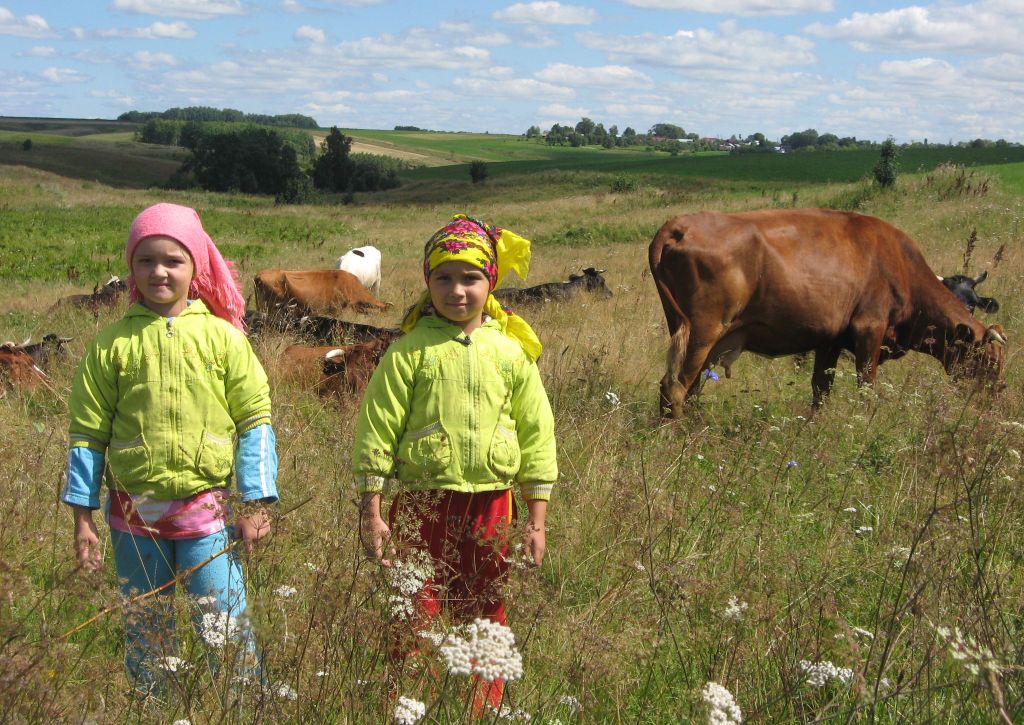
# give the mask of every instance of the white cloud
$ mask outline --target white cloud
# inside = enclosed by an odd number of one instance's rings
[[[650,76],[626,66],[610,65],[595,67],[583,67],[559,63],[555,63],[534,74],[538,79],[554,83],[568,84],[577,87],[622,88],[634,89],[651,87],[654,83]]]
[[[833,0],[624,0],[627,4],[642,8],[736,15],[742,16],[785,15],[808,13],[829,12],[833,10]]]
[[[114,0],[113,5],[114,9],[137,13],[164,16],[181,17],[193,19],[206,19],[230,15],[242,15],[245,11],[240,0]]]
[[[994,51],[1019,52],[1021,44],[1021,29],[1024,24],[1024,3],[983,0],[977,3],[964,5],[911,6],[878,13],[857,12],[831,26],[819,22],[808,26],[806,32],[822,38],[845,41],[858,50],[865,51],[883,50],[990,53]]]
[[[89,76],[77,69],[71,68],[65,68],[49,67],[41,72],[42,77],[53,83],[65,84],[66,83],[80,83],[88,80]]]
[[[134,98],[113,90],[104,91],[96,90],[91,90],[88,95],[93,98],[109,100],[113,106],[124,108],[132,107],[134,104]]]
[[[307,40],[314,43],[326,43],[326,34],[324,30],[307,25],[303,25],[296,30],[293,36],[295,40]]]
[[[726,70],[733,73],[754,73],[759,69],[777,69],[794,65],[809,65],[815,62],[812,42],[793,35],[781,36],[757,30],[741,30],[731,23],[724,23],[715,31],[703,29],[681,30],[670,36],[648,33],[637,36],[617,36],[583,33],[579,37],[580,43],[586,47],[607,52],[612,60],[623,60],[660,66]]]
[[[638,117],[644,118],[667,117],[674,111],[667,105],[659,104],[639,104],[610,104],[606,106],[606,110],[611,114],[617,116],[622,116],[634,119]],[[637,124],[634,128],[639,131],[641,130],[646,131],[646,128],[637,128],[642,124]]]
[[[475,28],[469,23],[463,22],[443,21],[439,24],[439,28],[442,33],[453,35],[461,35],[467,38],[471,38],[474,43],[488,47],[492,47],[508,45],[512,40],[507,35],[501,32],[492,30],[482,31]]]
[[[35,46],[29,50],[18,53],[18,57],[33,57],[42,58],[55,56],[57,52],[55,48],[47,46]]]
[[[157,21],[146,27],[140,28],[128,28],[106,29],[96,30],[96,36],[103,38],[127,38],[150,39],[190,39],[196,37],[197,32],[186,23],[180,21],[169,23]]]
[[[561,103],[553,103],[538,107],[538,113],[543,114],[548,120],[542,124],[543,128],[548,129],[555,123],[562,125],[573,125],[582,118],[590,115],[589,109],[581,106],[571,107]]]
[[[21,18],[18,17],[4,6],[0,6],[0,35],[8,35],[31,38],[53,38],[58,36],[49,26],[46,20],[38,15],[27,15]]]
[[[571,88],[544,82],[534,79],[513,78],[507,79],[457,78],[452,83],[453,87],[478,98],[483,97],[534,100],[532,99],[551,98],[570,99],[575,97],[575,91]]]
[[[131,55],[132,59],[134,63],[135,67],[148,70],[164,66],[175,66],[179,63],[172,54],[161,52],[138,51]]]
[[[595,10],[581,6],[571,5],[565,5],[553,0],[540,0],[534,2],[514,4],[493,13],[492,17],[497,21],[520,24],[551,25],[589,25],[597,20],[597,14]]]
[[[289,13],[298,14],[307,12],[306,7],[302,5],[302,3],[297,0],[281,0],[280,6],[284,11]]]

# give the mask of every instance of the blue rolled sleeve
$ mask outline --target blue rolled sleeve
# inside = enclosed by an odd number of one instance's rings
[[[66,504],[85,507],[91,509],[98,509],[100,505],[99,493],[105,460],[105,454],[94,449],[84,446],[76,446],[69,449],[66,480],[61,496],[61,501]]]
[[[241,434],[238,439],[235,464],[235,472],[238,491],[243,502],[258,501],[273,503],[279,499],[276,484],[278,469],[278,458],[276,448],[276,436],[271,425],[267,423],[257,426]]]

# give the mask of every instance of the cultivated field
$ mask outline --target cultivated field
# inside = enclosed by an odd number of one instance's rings
[[[195,206],[220,247],[239,263],[249,292],[253,272],[264,267],[324,267],[350,247],[371,243],[384,251],[383,299],[394,303],[394,314],[363,320],[392,325],[421,289],[419,257],[426,236],[458,210],[484,217],[535,240],[530,283],[556,280],[590,265],[605,269],[614,297],[525,314],[546,344],[540,364],[556,415],[561,476],[549,517],[548,556],[541,569],[515,571],[507,598],[525,675],[507,688],[505,719],[539,723],[672,723],[708,720],[701,689],[711,680],[730,689],[748,722],[985,723],[1023,719],[1024,496],[1020,488],[1024,393],[1017,350],[1024,328],[1024,198],[990,168],[940,167],[918,175],[903,173],[897,191],[880,195],[848,172],[801,177],[655,174],[651,168],[588,168],[500,174],[475,187],[464,174],[426,179],[347,205],[277,206],[265,198],[118,188],[20,166],[0,165],[0,337],[18,341],[52,332],[74,337],[71,363],[54,368],[47,387],[0,398],[0,477],[8,504],[0,539],[0,722],[391,722],[395,706],[387,696],[388,579],[361,557],[348,466],[356,399],[322,400],[277,363],[287,339],[271,335],[255,345],[271,376],[281,463],[281,502],[273,536],[247,564],[252,614],[265,658],[267,682],[246,685],[211,670],[187,624],[189,604],[180,599],[183,661],[168,701],[140,703],[126,696],[119,614],[104,616],[67,638],[65,634],[119,599],[110,561],[99,576],[74,572],[69,511],[57,501],[66,445],[66,401],[74,365],[91,334],[118,315],[48,310],[55,300],[124,272],[121,254],[128,223],[144,206],[164,199]],[[882,366],[875,389],[857,390],[851,362],[841,359],[835,393],[821,413],[809,416],[810,370],[787,359],[739,358],[732,379],[710,383],[688,417],[670,425],[657,418],[657,389],[668,341],[664,321],[646,266],[646,244],[668,216],[702,209],[735,210],[793,205],[856,208],[908,230],[940,274],[963,272],[967,240],[977,231],[968,271],[990,270],[983,289],[1003,306],[994,317],[1009,333],[1007,388],[998,398],[951,382],[934,359],[915,354]],[[466,678],[450,675],[436,652],[430,650],[396,676],[397,693],[426,703],[425,722],[464,723],[472,693]],[[625,174],[634,191],[608,191]],[[1000,168],[1023,179],[1019,164]]]

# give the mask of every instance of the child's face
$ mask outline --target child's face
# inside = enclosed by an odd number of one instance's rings
[[[144,239],[138,244],[132,259],[131,269],[134,280],[146,307],[165,317],[177,316],[186,308],[189,288],[194,272],[194,264],[187,250],[174,239],[163,236],[152,236]]]
[[[489,280],[482,270],[468,263],[459,261],[452,261],[441,264],[432,271],[428,279],[428,288],[433,306],[438,313],[461,328],[468,334],[481,325],[483,309],[489,293]]]

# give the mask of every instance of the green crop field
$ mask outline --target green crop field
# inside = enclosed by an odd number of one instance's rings
[[[613,297],[517,310],[535,327],[546,349],[538,362],[556,418],[560,477],[550,508],[547,558],[539,569],[514,568],[505,597],[524,675],[507,686],[507,709],[484,722],[663,724],[709,721],[702,692],[709,681],[728,687],[749,723],[1007,723],[1024,721],[1024,488],[1024,386],[1019,349],[1024,329],[1024,163],[1019,149],[907,150],[894,190],[880,191],[864,178],[878,156],[861,152],[695,157],[642,152],[557,149],[489,135],[357,132],[367,139],[458,163],[410,172],[397,190],[299,206],[275,205],[272,198],[148,188],[181,157],[120,138],[104,139],[0,127],[0,339],[20,342],[53,333],[72,338],[69,360],[47,365],[48,378],[34,389],[0,384],[0,475],[7,504],[0,543],[0,722],[382,723],[393,721],[395,693],[425,702],[425,723],[466,723],[474,684],[447,669],[443,655],[425,639],[420,655],[398,668],[388,658],[395,580],[360,553],[349,459],[358,396],[322,398],[314,391],[320,372],[286,363],[282,350],[300,339],[272,332],[252,340],[270,378],[281,466],[274,532],[246,562],[250,614],[264,659],[264,679],[237,679],[233,667],[212,668],[207,645],[188,628],[197,604],[176,595],[181,637],[166,697],[141,701],[131,696],[122,665],[121,605],[105,524],[99,523],[107,563],[100,574],[75,570],[70,511],[56,500],[66,459],[67,401],[74,369],[90,338],[122,310],[89,311],[55,303],[126,271],[121,256],[129,222],[146,205],[167,200],[196,207],[211,235],[239,268],[246,295],[262,268],[325,268],[349,248],[371,243],[383,251],[382,297],[392,311],[356,320],[392,326],[423,288],[420,256],[425,239],[456,211],[483,217],[534,241],[529,284],[559,280],[590,265],[603,269]],[[834,393],[819,412],[810,411],[810,362],[744,355],[675,423],[659,419],[656,394],[668,344],[665,321],[647,266],[647,245],[665,219],[680,213],[796,206],[857,210],[889,221],[915,238],[933,269],[942,274],[989,272],[981,292],[1000,300],[1000,312],[978,318],[1003,327],[1009,340],[1004,390],[996,393],[947,376],[935,359],[915,352],[881,366],[875,387],[859,388],[851,361],[840,359]],[[466,162],[485,157],[493,173],[483,185],[470,183]],[[441,619],[431,634],[455,632],[459,623]]]

